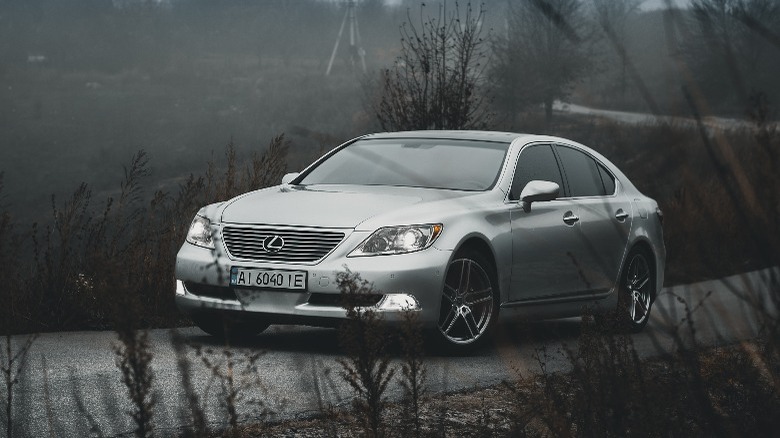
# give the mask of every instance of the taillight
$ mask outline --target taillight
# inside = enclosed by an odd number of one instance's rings
[[[663,224],[664,220],[664,216],[662,211],[659,206],[656,209],[656,214],[658,217],[661,224]]]

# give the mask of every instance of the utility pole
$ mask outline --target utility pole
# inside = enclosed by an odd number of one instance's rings
[[[363,73],[366,73],[365,55],[365,51],[362,46],[361,41],[356,13],[356,4],[354,0],[347,0],[347,8],[343,19],[340,28],[328,65],[326,72],[326,77],[330,74],[342,37],[346,23],[349,21],[350,55],[350,61],[353,68],[355,68],[358,57],[362,68]]]

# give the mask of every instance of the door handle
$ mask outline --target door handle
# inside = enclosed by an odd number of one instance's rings
[[[616,219],[621,222],[625,221],[628,218],[629,214],[623,210],[621,209],[620,209],[616,211],[615,217]]]
[[[569,211],[564,214],[563,221],[568,225],[574,225],[580,218],[570,211]]]

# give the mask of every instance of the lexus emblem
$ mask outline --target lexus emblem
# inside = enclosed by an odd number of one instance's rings
[[[278,235],[273,235],[266,237],[263,241],[263,247],[266,252],[273,253],[277,253],[283,248],[285,243],[283,238]]]

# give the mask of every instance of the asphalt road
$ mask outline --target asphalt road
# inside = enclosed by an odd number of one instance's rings
[[[656,116],[646,113],[608,110],[593,108],[566,102],[555,101],[553,105],[554,110],[573,114],[577,114],[601,117],[606,119],[625,124],[636,125],[672,124],[677,126],[696,127],[697,123],[695,119],[686,117],[672,116]],[[752,122],[747,120],[709,116],[704,116],[702,121],[704,125],[711,128],[715,128],[727,130],[746,129],[754,129],[756,125]],[[776,128],[778,123],[770,124],[770,128],[773,124]]]
[[[118,340],[114,332],[71,332],[40,335],[32,345],[22,377],[14,392],[14,436],[104,436],[131,435],[134,427],[128,414],[130,406],[112,350]],[[351,396],[350,387],[338,376],[341,368],[338,359],[344,359],[335,330],[303,327],[273,327],[251,342],[228,350],[236,362],[234,375],[242,389],[239,410],[243,420],[256,419],[263,408],[267,408],[284,418],[310,415],[329,405],[348,406]],[[719,280],[665,289],[654,305],[652,319],[645,332],[632,336],[640,356],[648,357],[675,350],[673,332],[689,338],[684,320],[686,307],[676,298],[683,298],[692,309],[697,342],[701,345],[717,345],[737,342],[754,336],[759,326],[752,306],[768,307],[770,271],[780,276],[780,269],[750,273]],[[526,326],[503,325],[500,329],[494,345],[471,357],[430,357],[426,360],[429,387],[433,393],[488,386],[517,376],[518,371],[525,375],[540,372],[535,353],[543,346],[547,353],[546,366],[551,371],[567,369],[568,363],[562,351],[566,346],[575,347],[580,330],[579,318],[536,323]],[[219,401],[220,385],[201,359],[204,355],[217,364],[224,364],[224,348],[194,327],[177,331],[186,344],[183,355],[176,356],[172,330],[151,330],[149,334],[153,347],[154,394],[157,402],[154,413],[157,433],[175,436],[182,426],[189,423],[178,359],[186,357],[190,365],[193,387],[205,403],[210,423],[224,426],[227,416]],[[257,373],[243,373],[242,368],[251,362],[247,357],[261,352],[254,364]],[[391,352],[395,366],[400,363],[398,346],[392,346]],[[399,397],[400,387],[394,381],[390,389],[391,397]],[[5,433],[4,412],[0,416],[0,437]],[[13,337],[12,344],[16,349],[26,337]],[[5,344],[0,340],[0,358],[4,358]],[[191,345],[201,345],[201,357]]]

